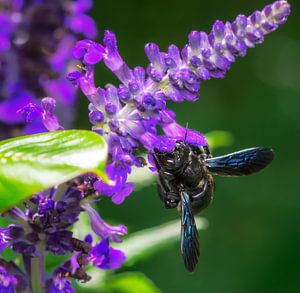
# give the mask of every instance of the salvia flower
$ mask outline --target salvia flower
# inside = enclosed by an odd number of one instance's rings
[[[110,247],[109,240],[108,238],[104,238],[101,242],[97,244],[92,248],[90,252],[90,256],[89,260],[93,263],[93,265],[102,269],[107,270],[105,269],[113,270],[117,269],[121,267],[126,258],[125,254],[120,250]]]
[[[81,37],[96,38],[97,30],[94,20],[86,14],[92,8],[92,0],[46,0],[36,1],[0,0],[0,7],[0,120],[1,138],[22,133],[22,118],[15,112],[30,102],[35,103],[40,99],[46,96],[55,96],[58,104],[58,114],[65,126],[70,126],[74,116],[75,90],[65,78],[66,72],[70,70],[74,65],[72,54],[74,43]],[[43,129],[36,124],[36,128],[31,127],[25,130],[26,134],[39,132]],[[68,106],[68,111],[63,110]]]
[[[56,115],[55,116],[56,101],[52,98],[48,97],[41,100],[41,106],[34,103],[29,103],[22,108],[16,112],[22,115],[27,124],[27,130],[30,129],[34,132],[37,131],[37,132],[52,131],[61,130],[64,128],[60,124]]]
[[[15,207],[2,215],[13,223],[6,228],[0,228],[0,252],[9,247],[16,253],[21,254],[25,260],[29,261],[33,258],[38,258],[41,254],[50,253],[54,255],[64,255],[73,254],[70,260],[56,270],[51,279],[48,280],[49,292],[73,292],[70,278],[86,282],[91,278],[85,273],[85,268],[89,262],[102,269],[116,269],[124,262],[125,256],[121,251],[114,249],[109,245],[109,241],[121,242],[121,236],[127,235],[127,229],[124,225],[112,226],[105,222],[91,205],[96,200],[88,198],[92,198],[98,195],[90,192],[94,178],[91,174],[77,179],[69,183],[69,187],[61,194],[57,194],[57,188],[53,188],[46,192],[38,193],[24,203],[25,210]],[[83,241],[75,237],[70,229],[78,220],[81,212],[87,212],[91,221],[91,226],[94,231],[101,239],[100,244],[92,245],[92,239],[88,235]]]
[[[89,100],[90,121],[93,125],[93,130],[104,136],[109,145],[109,160],[106,173],[114,184],[111,186],[100,180],[93,186],[101,193],[111,197],[115,203],[120,204],[133,190],[133,184],[127,182],[127,176],[133,166],[142,167],[145,163],[140,158],[133,155],[134,150],[142,146],[151,152],[154,148],[164,151],[172,150],[177,140],[184,140],[196,146],[204,146],[208,143],[203,135],[195,131],[181,126],[176,122],[174,113],[167,108],[166,102],[170,100],[176,102],[197,100],[202,82],[214,78],[223,78],[236,58],[245,55],[248,49],[262,43],[266,35],[272,32],[285,22],[290,12],[290,5],[285,1],[277,1],[248,16],[240,15],[232,22],[216,21],[210,33],[198,31],[192,31],[188,37],[188,44],[180,51],[176,45],[170,45],[167,52],[161,52],[157,44],[150,43],[145,46],[145,52],[150,62],[146,70],[141,67],[129,68],[120,55],[117,46],[116,36],[110,31],[105,31],[103,45],[86,39],[77,43],[73,55],[84,64],[83,70],[70,73],[68,77],[73,84],[79,87]],[[110,84],[103,88],[96,86],[94,80],[94,66],[101,61],[117,76],[121,83],[118,88]],[[159,136],[157,132],[159,126],[164,132],[166,136]]]

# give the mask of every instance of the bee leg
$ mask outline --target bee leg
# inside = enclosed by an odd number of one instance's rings
[[[164,203],[165,203],[165,207],[168,208],[176,208],[178,206],[179,202],[178,197],[178,193],[169,193],[168,192],[167,197]]]
[[[163,180],[159,180],[158,185],[158,193],[161,200],[164,204],[166,209],[167,208],[176,208],[179,202],[179,195],[178,190],[167,181]]]

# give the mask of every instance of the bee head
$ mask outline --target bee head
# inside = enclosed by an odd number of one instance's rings
[[[159,167],[169,171],[175,171],[181,168],[185,163],[188,159],[190,151],[190,148],[185,142],[181,141],[177,141],[175,146],[173,150],[169,152],[163,152],[155,148],[154,149],[154,154],[155,162],[157,166],[155,167],[159,168]]]

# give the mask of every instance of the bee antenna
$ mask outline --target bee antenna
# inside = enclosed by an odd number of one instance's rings
[[[186,130],[184,138],[184,142],[186,142],[187,137],[188,133],[188,121],[186,124]]]

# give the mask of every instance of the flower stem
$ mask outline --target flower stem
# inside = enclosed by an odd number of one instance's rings
[[[31,261],[31,284],[33,293],[43,293],[45,292],[44,275],[44,257],[42,256],[38,258],[32,258]]]

